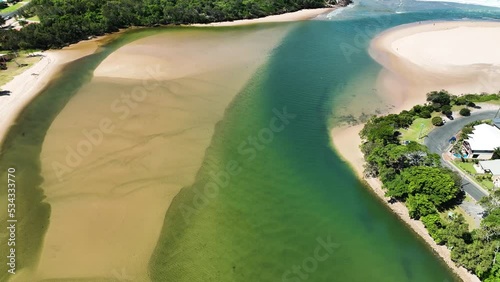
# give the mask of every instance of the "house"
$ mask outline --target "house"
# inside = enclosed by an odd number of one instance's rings
[[[465,150],[470,158],[488,160],[492,158],[494,149],[500,147],[500,129],[495,126],[492,126],[488,124],[482,124],[474,126],[474,131],[470,134],[468,139],[464,140],[463,145]]]
[[[492,173],[493,176],[492,179],[495,186],[496,187],[500,188],[500,159],[497,160],[483,161],[478,162],[480,163],[479,164],[484,171],[487,172]]]

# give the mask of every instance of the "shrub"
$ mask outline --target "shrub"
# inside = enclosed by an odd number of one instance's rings
[[[475,107],[476,105],[474,102],[470,101],[468,101],[467,104],[468,107]]]
[[[431,121],[434,126],[439,126],[443,125],[443,119],[440,117],[433,117]]]
[[[429,110],[425,109],[426,110],[422,110],[419,115],[422,118],[426,118],[426,119],[431,117],[431,112]]]
[[[447,105],[443,105],[445,106],[442,106],[441,111],[444,115],[449,116],[451,116],[452,115],[451,106]]]
[[[470,116],[471,113],[470,109],[466,108],[462,108],[459,112],[460,115],[465,116]]]

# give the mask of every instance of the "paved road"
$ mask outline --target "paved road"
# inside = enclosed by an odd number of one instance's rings
[[[461,117],[452,121],[448,121],[445,125],[429,133],[424,140],[424,144],[429,148],[431,152],[439,154],[441,156],[445,151],[449,145],[448,140],[464,127],[467,124],[474,121],[486,119],[493,119],[497,111],[495,110],[486,110],[488,111],[474,112],[468,117]],[[464,191],[477,201],[478,201],[483,197],[487,196],[484,190],[476,184],[470,181],[462,174],[462,187]],[[443,165],[451,168],[450,165],[441,158]]]

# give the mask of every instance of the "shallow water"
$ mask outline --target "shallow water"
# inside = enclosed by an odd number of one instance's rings
[[[390,106],[375,95],[374,82],[380,68],[367,54],[366,49],[370,39],[380,31],[404,23],[436,19],[471,19],[500,18],[497,10],[471,6],[403,1],[365,1],[352,8],[335,12],[336,17],[328,21],[310,21],[297,24],[265,64],[231,102],[216,127],[201,164],[185,179],[194,179],[194,184],[185,186],[167,211],[159,240],[149,265],[151,280],[158,281],[307,281],[452,281],[456,279],[431,250],[364,187],[331,148],[327,128],[349,118],[359,119],[365,113],[383,112]],[[128,84],[117,80],[104,82],[105,86],[95,88],[100,81],[91,81],[93,71],[104,58],[121,46],[139,38],[164,32],[178,32],[183,29],[155,29],[125,34],[96,54],[73,63],[26,109],[8,135],[0,157],[2,172],[11,165],[18,168],[18,185],[25,187],[18,195],[23,221],[20,225],[18,241],[31,244],[18,246],[21,267],[35,265],[50,221],[50,207],[42,202],[44,196],[40,188],[55,180],[54,175],[44,174],[46,159],[39,159],[42,147],[55,149],[67,136],[67,129],[77,133],[104,110],[96,105],[104,100],[99,95],[108,95],[109,102]],[[111,159],[90,170],[82,172],[75,180],[95,177],[109,181],[89,186],[89,192],[98,193],[128,179],[132,169],[121,167]],[[145,111],[136,122],[131,120],[117,125],[122,133],[121,140],[102,148],[101,155],[112,152],[122,145],[126,148],[144,144],[143,127],[151,124]],[[139,176],[160,180],[153,186],[162,188],[162,181],[172,176],[172,170],[150,161],[151,169],[141,172],[140,168],[132,170]],[[139,155],[161,163],[162,144],[152,142],[143,146]],[[77,185],[55,186],[53,197],[70,192]],[[100,269],[98,274],[107,276],[123,269],[118,258],[113,269]],[[175,129],[178,123],[162,122],[166,131]],[[154,102],[158,107],[169,100]],[[235,33],[249,28],[234,28]],[[294,266],[302,266],[300,274]],[[45,135],[52,128],[51,136]]]

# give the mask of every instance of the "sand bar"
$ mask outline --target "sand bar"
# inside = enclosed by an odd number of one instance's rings
[[[254,29],[222,30],[218,31],[196,28],[177,29],[143,38],[126,45],[111,54],[96,68],[92,81],[81,88],[54,121],[47,133],[41,154],[42,161],[43,189],[51,206],[51,217],[35,279],[88,279],[97,276],[100,280],[113,279],[123,272],[134,281],[148,281],[148,264],[162,228],[165,214],[172,200],[183,187],[191,185],[194,181],[212,137],[216,123],[221,120],[228,105],[266,61],[270,53],[293,26],[287,24]],[[95,132],[102,120],[110,120],[113,129],[106,133],[76,165],[67,162],[68,148],[78,149],[79,144],[87,142],[82,130]],[[127,95],[141,95],[130,108],[121,101]],[[70,167],[70,171],[59,175],[54,168],[54,162]]]
[[[383,98],[394,105],[398,111],[409,108],[416,104],[425,102],[425,94],[434,90],[445,89],[454,94],[490,92],[494,93],[500,91],[500,56],[496,47],[500,42],[500,22],[487,22],[453,21],[451,22],[420,22],[397,27],[384,32],[375,38],[371,43],[369,52],[372,57],[385,68],[380,74],[377,87]]]
[[[277,15],[273,15],[261,18],[230,21],[213,23],[203,24],[194,24],[190,26],[202,27],[219,26],[219,27],[228,26],[235,26],[255,24],[264,23],[289,22],[296,21],[308,20],[316,17],[320,15],[329,13],[338,8],[336,6],[331,8],[305,9],[294,12]]]
[[[380,74],[377,87],[382,96],[387,102],[395,106],[389,113],[398,113],[417,104],[425,102],[426,93],[433,90],[446,89],[455,94],[484,92],[496,92],[500,91],[500,58],[496,47],[500,42],[500,22],[467,22],[443,22],[419,23],[402,26],[386,31],[372,41],[369,54],[384,67]],[[378,197],[395,213],[429,244],[432,248],[463,281],[480,281],[477,277],[471,274],[463,267],[458,267],[450,260],[450,251],[444,246],[437,245],[431,237],[421,222],[410,218],[406,206],[401,203],[389,204],[381,183],[378,179],[365,179],[363,175],[363,157],[359,147],[361,143],[359,133],[363,125],[348,127],[339,127],[331,129],[331,137],[333,146],[355,171],[359,178],[364,179]]]

